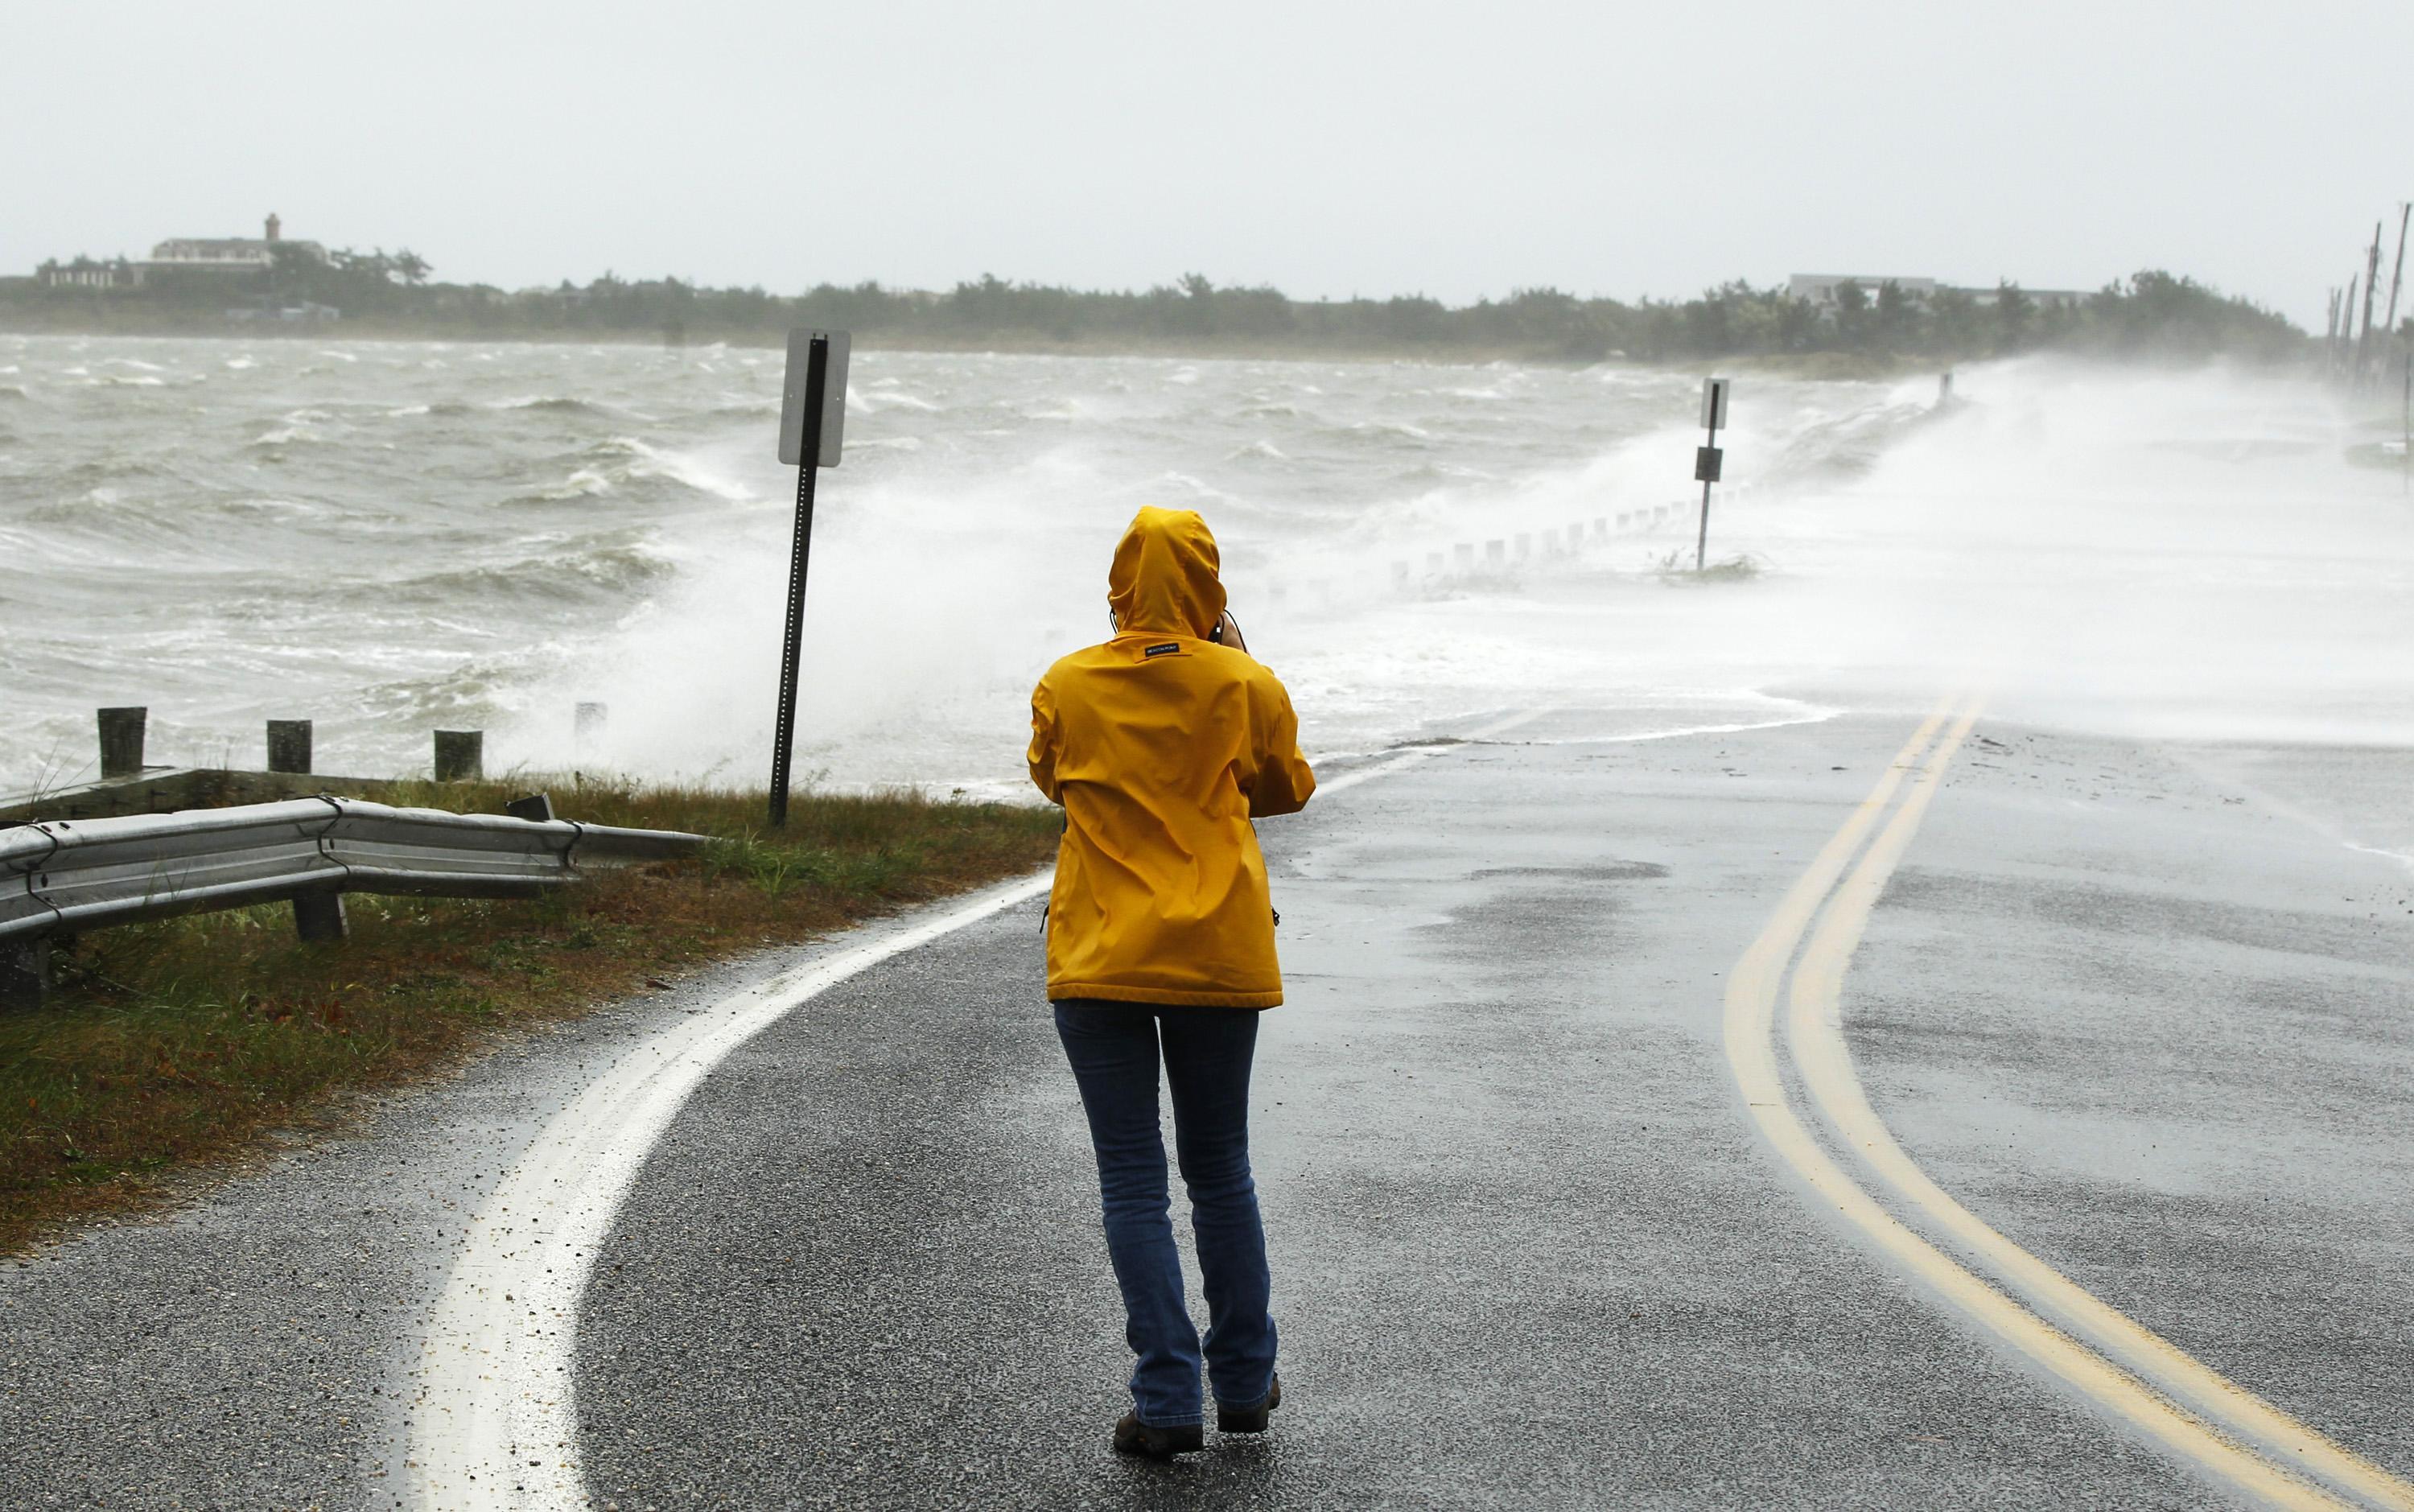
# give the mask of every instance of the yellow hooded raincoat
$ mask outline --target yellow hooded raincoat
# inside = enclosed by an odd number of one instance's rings
[[[1066,816],[1048,914],[1048,993],[1051,999],[1093,998],[1153,1004],[1270,1008],[1282,1002],[1268,882],[1251,818],[1300,811],[1315,789],[1314,774],[1296,748],[1296,718],[1281,682],[1244,651],[1208,640],[1226,606],[1215,543],[1198,513],[1142,508],[1118,545],[1109,577],[1115,637],[1055,662],[1035,690],[1029,764],[1034,782]]]

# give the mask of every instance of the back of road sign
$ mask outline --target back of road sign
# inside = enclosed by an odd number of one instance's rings
[[[1702,424],[1706,428],[1713,430],[1725,427],[1727,423],[1727,404],[1730,381],[1722,378],[1706,379],[1703,394]]]
[[[849,332],[793,328],[789,335],[778,452],[780,463],[792,466],[802,464],[812,344],[817,339],[827,343],[816,454],[812,465],[829,468],[839,465],[845,405],[847,365],[851,340]]]

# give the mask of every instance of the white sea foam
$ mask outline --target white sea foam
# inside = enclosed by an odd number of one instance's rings
[[[1646,370],[1202,363],[862,353],[844,466],[821,477],[809,611],[801,763],[843,784],[902,780],[1012,791],[1029,682],[1052,656],[1104,634],[1104,565],[1120,527],[1144,502],[1200,508],[1218,532],[1236,614],[1293,690],[1313,750],[1363,750],[1486,710],[1543,701],[1661,708],[1688,691],[1818,689],[1823,703],[1899,702],[1950,679],[1983,673],[2008,714],[2123,730],[2413,740],[2414,555],[2393,474],[2344,464],[2341,424],[2319,391],[2240,374],[2135,375],[2028,363],[1964,367],[1959,412],[1931,414],[1933,385],[1739,381],[1726,466],[1710,534],[1713,556],[1748,552],[1768,569],[1758,580],[1692,588],[1663,581],[1655,564],[1690,547],[1695,381]],[[612,703],[612,749],[579,760],[752,778],[767,745],[795,476],[770,457],[777,355],[734,354],[719,373],[644,349],[466,347],[432,369],[429,346],[363,349],[367,360],[324,365],[282,345],[153,342],[92,347],[176,373],[252,362],[205,414],[168,413],[142,388],[77,391],[89,430],[10,436],[10,497],[74,501],[45,512],[0,507],[12,561],[41,562],[43,601],[0,593],[0,631],[31,686],[76,690],[32,706],[0,755],[0,789],[50,745],[84,741],[93,702],[153,700],[161,719],[237,740],[265,712],[342,718],[365,769],[417,763],[431,719],[484,724],[497,762],[567,763],[573,699]],[[56,337],[1,346],[44,392],[111,367]],[[170,642],[109,611],[131,576],[184,637]],[[228,606],[217,562],[269,576],[250,607]],[[1700,726],[1743,720],[1705,704]],[[73,643],[40,628],[89,625]]]

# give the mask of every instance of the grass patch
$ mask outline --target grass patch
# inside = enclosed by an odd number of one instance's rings
[[[785,831],[767,830],[761,792],[586,783],[556,799],[562,815],[593,823],[689,831],[717,837],[702,859],[592,873],[590,881],[541,899],[505,901],[349,897],[351,938],[330,946],[299,944],[285,904],[97,931],[54,951],[59,988],[40,1010],[0,1013],[0,1251],[16,1251],[62,1219],[156,1203],[174,1170],[254,1149],[272,1129],[324,1127],[337,1093],[392,1084],[452,1063],[501,1029],[571,1016],[685,968],[767,945],[799,941],[877,913],[1033,869],[1051,855],[1060,819],[1052,809],[929,801],[915,795],[797,797]],[[531,785],[395,784],[384,801],[493,813]]]

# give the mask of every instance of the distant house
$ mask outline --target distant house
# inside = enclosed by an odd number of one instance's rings
[[[1922,304],[1932,297],[1940,287],[1936,279],[1922,277],[1856,275],[1794,274],[1789,278],[1789,292],[1796,298],[1804,300],[1825,310],[1833,310],[1839,304],[1838,290],[1846,283],[1854,284],[1871,300],[1884,284],[1892,283]]]
[[[274,212],[265,218],[263,238],[179,238],[163,241],[155,246],[151,258],[139,266],[143,277],[194,273],[206,275],[260,273],[272,268],[277,249],[286,247],[323,261],[324,247],[313,241],[287,241],[281,237],[281,220]]]
[[[281,219],[273,213],[266,217],[262,238],[173,238],[156,244],[148,260],[97,260],[82,255],[70,262],[46,261],[36,272],[37,280],[49,287],[105,288],[142,287],[157,277],[258,275],[273,268],[278,248],[291,248],[323,261],[324,247],[314,241],[288,241],[281,236]]]
[[[1846,283],[1854,284],[1872,302],[1883,285],[1892,282],[1915,304],[1924,307],[1944,292],[1963,294],[1981,307],[1993,307],[2001,292],[1999,287],[1954,287],[1931,278],[1866,275],[1794,274],[1790,277],[1788,290],[1794,297],[1811,303],[1824,315],[1832,316],[1839,307],[1838,290]],[[2035,290],[2022,288],[2020,292],[2038,307],[2079,307],[2092,295],[2086,291]]]
[[[97,260],[80,255],[70,262],[46,262],[37,269],[37,280],[49,287],[102,288],[131,287],[141,283],[141,274],[137,266],[122,257],[112,260]]]

